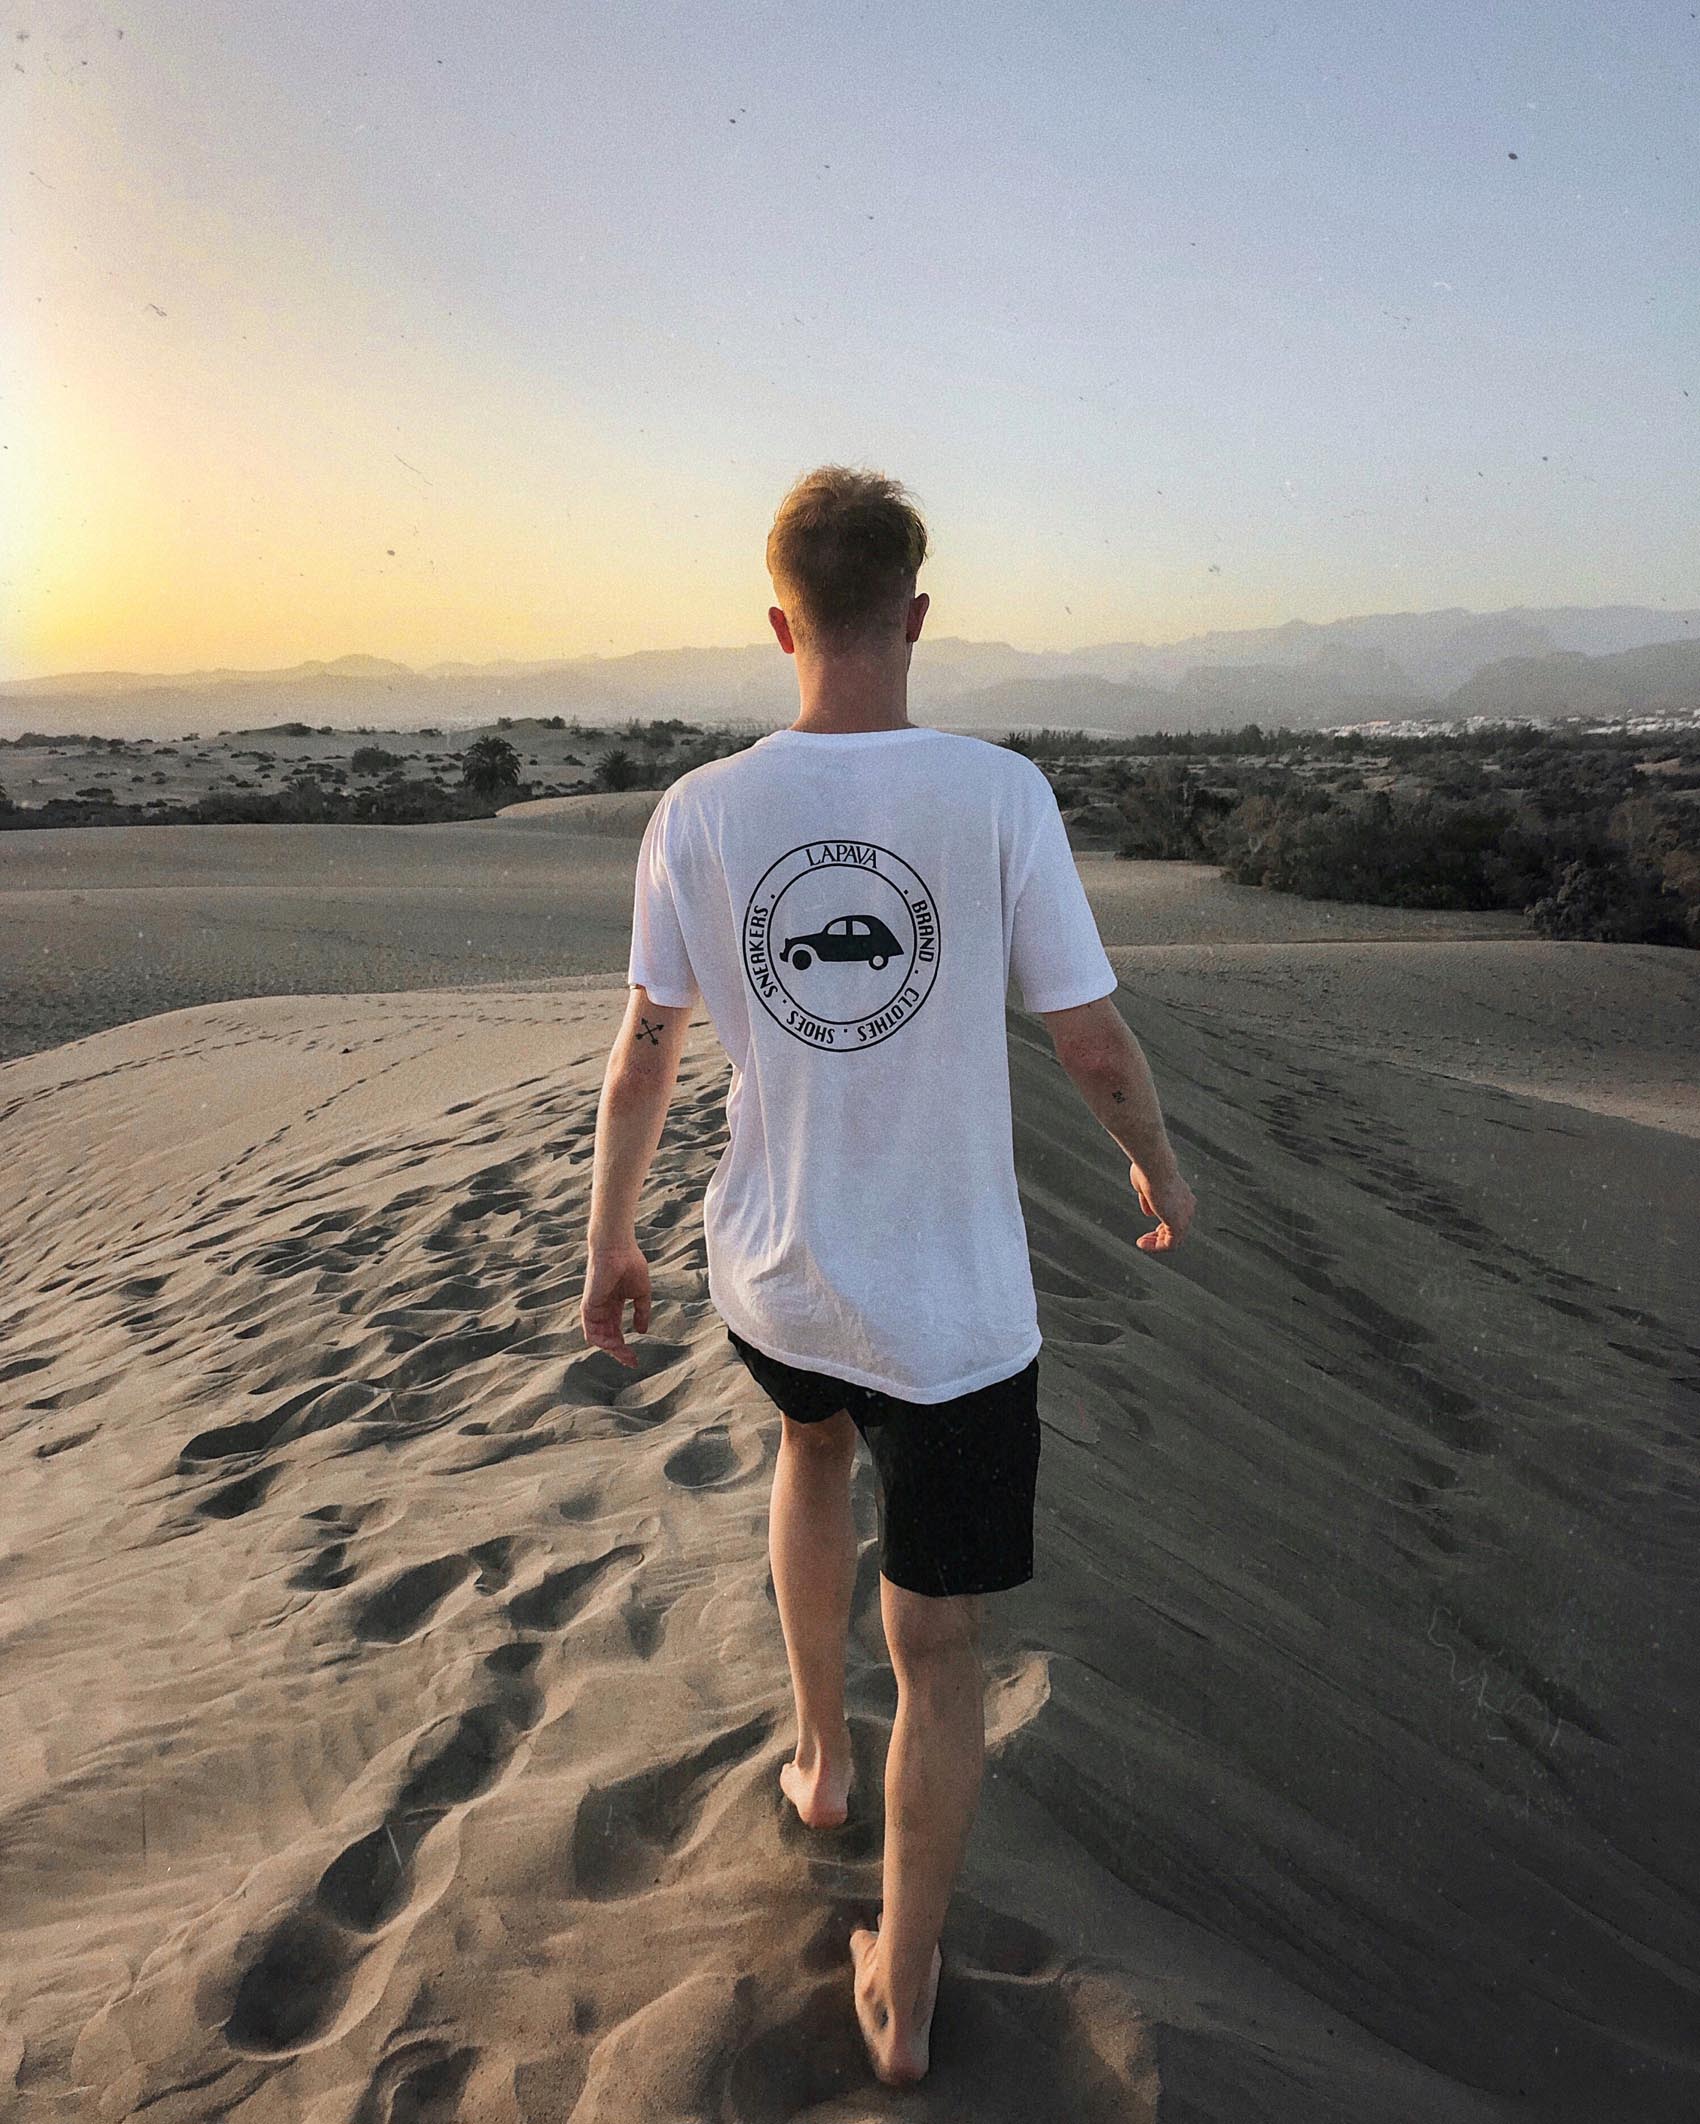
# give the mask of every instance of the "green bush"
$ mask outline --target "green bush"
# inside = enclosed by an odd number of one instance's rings
[[[1268,885],[1314,898],[1429,908],[1485,909],[1504,904],[1504,876],[1496,864],[1513,832],[1512,816],[1502,806],[1452,804],[1431,797],[1398,800],[1378,790],[1363,801],[1335,804],[1324,793],[1243,800],[1232,813],[1224,839],[1228,869],[1237,882]]]
[[[1563,939],[1693,945],[1700,943],[1695,904],[1685,909],[1663,889],[1657,876],[1625,855],[1613,854],[1594,864],[1579,858],[1564,864],[1551,891],[1534,901],[1527,910],[1531,923],[1545,936]]]
[[[1127,822],[1127,830],[1116,845],[1116,855],[1136,859],[1219,860],[1221,822],[1232,803],[1195,783],[1181,761],[1163,761],[1137,772],[1129,770],[1116,806]]]

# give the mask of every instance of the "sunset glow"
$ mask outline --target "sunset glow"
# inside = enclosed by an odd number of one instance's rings
[[[280,664],[360,652],[412,662],[565,656],[765,639],[764,534],[790,478],[827,458],[877,465],[909,483],[931,522],[933,629],[1040,649],[1450,605],[1693,601],[1697,415],[1692,282],[1672,274],[1699,175],[1671,15],[1634,5],[1616,29],[1579,4],[1490,19],[1460,4],[1448,38],[1334,7],[1134,10],[1081,0],[1049,12],[803,6],[768,19],[729,4],[507,11],[476,18],[448,5],[155,4],[140,12],[53,2],[14,29],[5,168],[12,204],[3,432],[8,470],[3,675]]]

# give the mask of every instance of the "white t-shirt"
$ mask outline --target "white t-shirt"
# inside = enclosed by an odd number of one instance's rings
[[[943,1401],[1020,1371],[1042,1346],[1025,1227],[1014,1173],[1005,1010],[1012,972],[1029,1012],[1077,1007],[1117,987],[1045,773],[1021,753],[981,738],[914,726],[832,734],[781,728],[735,754],[687,771],[664,792],[642,836],[628,977],[665,1006],[702,1000],[733,1067],[726,1109],[730,1139],[703,1198],[709,1295],[722,1319],[755,1347],[786,1362],[923,1403]]]

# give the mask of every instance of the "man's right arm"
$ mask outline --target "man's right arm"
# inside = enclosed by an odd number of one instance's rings
[[[1129,1158],[1131,1180],[1146,1214],[1159,1219],[1158,1231],[1141,1235],[1137,1244],[1147,1252],[1169,1251],[1183,1241],[1196,1209],[1196,1199],[1181,1173],[1163,1121],[1157,1093],[1142,1047],[1108,995],[1074,1008],[1037,1014],[1050,1033],[1058,1059],[1087,1106]]]

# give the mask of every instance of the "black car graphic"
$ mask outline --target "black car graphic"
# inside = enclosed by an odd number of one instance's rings
[[[787,939],[779,957],[782,963],[806,969],[813,955],[824,961],[859,961],[881,970],[891,958],[900,955],[902,948],[897,938],[879,917],[871,915],[843,915],[829,922],[820,932]]]

